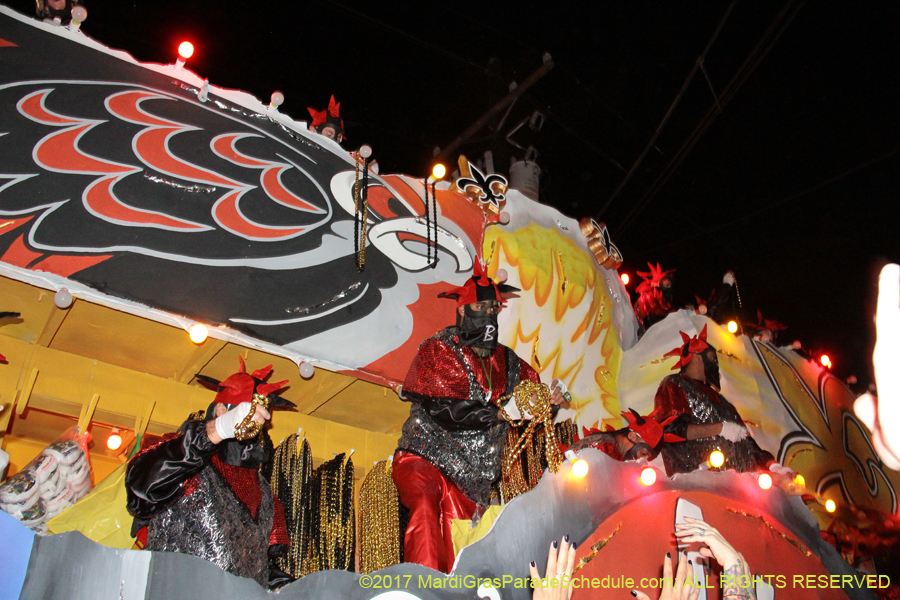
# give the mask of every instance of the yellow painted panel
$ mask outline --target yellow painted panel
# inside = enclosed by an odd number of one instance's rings
[[[11,435],[6,435],[2,440],[2,447],[10,456],[10,462],[5,475],[9,476],[13,475],[23,468],[40,453],[48,445],[38,441]]]
[[[87,302],[78,302],[70,308],[69,315],[52,342],[52,348],[141,372],[151,373],[160,377],[172,378],[179,367],[190,359],[196,347],[189,339],[187,332],[177,328]]]
[[[367,382],[358,379],[317,409],[312,414],[317,417],[371,431],[399,436],[402,426],[409,414],[409,403],[402,401],[392,389]]]
[[[27,284],[0,276],[0,308],[5,311],[11,311],[20,312],[22,316],[17,320],[6,319],[0,331],[2,335],[29,342],[36,341],[51,313],[57,310],[53,301],[53,293]]]
[[[298,411],[307,414],[352,383],[354,378],[316,368],[314,376],[307,381],[299,375],[298,367],[291,361],[282,357],[274,357],[265,353],[229,344],[210,361],[202,370],[202,374],[221,380],[238,371],[239,367],[238,355],[248,355],[245,360],[247,369],[250,372],[273,364],[273,372],[268,381],[274,382],[288,380],[288,388],[282,393],[283,397],[297,404]]]

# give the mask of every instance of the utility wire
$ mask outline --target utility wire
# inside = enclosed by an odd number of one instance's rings
[[[613,115],[634,133],[643,133],[614,108],[584,84],[577,75],[563,64],[554,59],[556,67],[569,76],[584,93],[599,104]],[[496,32],[504,38],[538,54],[544,53],[536,47],[522,41],[521,37],[515,37],[496,27],[478,20],[463,12],[455,10],[446,5],[435,0],[427,0],[431,4],[483,28],[486,30]],[[661,150],[654,145],[653,149],[662,154]]]
[[[527,93],[523,93],[521,97],[525,98],[529,102],[536,108],[542,111],[552,120],[561,127],[568,133],[577,139],[617,168],[624,172],[624,168],[619,162],[590,141],[586,139],[559,117],[546,105],[538,102],[531,96]]]
[[[334,0],[322,0],[361,19],[372,23],[387,31],[451,58],[468,65],[483,74],[488,74],[487,69],[471,60],[407,33],[398,28],[381,21],[354,9],[344,5]]]
[[[671,177],[716,118],[772,48],[802,8],[806,0],[801,0],[794,10],[788,14],[797,0],[788,0],[747,58],[729,82],[719,98],[707,111],[705,115],[669,162],[653,184],[633,206],[617,229],[616,235],[621,236],[628,228],[634,220],[650,203]]]
[[[732,0],[713,33],[706,46],[694,63],[683,83],[653,135],[624,178],[597,213],[598,219],[605,212],[634,174],[651,148],[655,146],[657,140],[681,99],[685,93],[698,69],[703,63],[707,54],[722,30],[737,1]]]
[[[801,191],[770,202],[754,210],[728,222],[706,228],[697,233],[682,237],[677,240],[649,249],[645,252],[650,253],[658,252],[667,248],[680,245],[702,236],[708,236],[724,229],[729,228],[791,202],[801,199],[868,167],[878,163],[900,153],[900,144],[891,150],[880,155],[869,159],[851,168],[837,174]]]

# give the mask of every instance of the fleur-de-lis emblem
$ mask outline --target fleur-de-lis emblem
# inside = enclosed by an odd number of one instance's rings
[[[508,182],[503,176],[495,174],[485,175],[474,165],[465,160],[466,169],[460,169],[463,176],[456,180],[455,185],[473,201],[491,205],[496,210],[501,209],[501,203],[505,202],[505,192],[508,187]],[[464,162],[461,158],[460,165]]]
[[[875,452],[867,432],[852,411],[854,396],[838,379],[796,356],[791,360],[769,345],[754,341],[754,348],[766,369],[776,392],[799,430],[788,434],[783,438],[777,458],[783,464],[804,475],[806,488],[821,494],[835,485],[844,499],[862,507],[878,510],[883,514],[894,514],[898,508],[898,491],[900,487],[900,474],[885,467]]]

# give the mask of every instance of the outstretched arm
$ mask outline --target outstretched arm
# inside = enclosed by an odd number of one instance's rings
[[[872,432],[872,441],[878,454],[889,468],[900,471],[900,371],[896,368],[900,360],[900,265],[890,264],[882,269],[879,279],[879,292],[875,322],[877,338],[873,354],[873,362],[879,397],[866,394],[857,399],[853,410]]]

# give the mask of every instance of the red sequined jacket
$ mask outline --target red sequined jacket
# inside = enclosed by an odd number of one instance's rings
[[[745,425],[734,406],[711,386],[681,374],[672,374],[663,379],[657,391],[655,399],[656,420],[662,422],[671,416],[681,417],[666,428],[667,432],[686,438],[688,425],[711,424],[729,422]],[[751,435],[735,444],[718,435],[705,438],[665,444],[662,452],[667,473],[691,472],[707,461],[710,451],[719,450],[726,456],[725,468],[732,468],[741,472],[764,469],[775,460],[770,453],[760,448]]]
[[[403,385],[403,396],[423,405],[434,419],[447,429],[487,429],[497,423],[499,410],[491,401],[509,393],[521,381],[540,383],[540,376],[529,364],[522,360],[509,348],[500,344],[489,357],[482,359],[468,346],[459,346],[453,335],[454,328],[449,328],[422,343]]]

